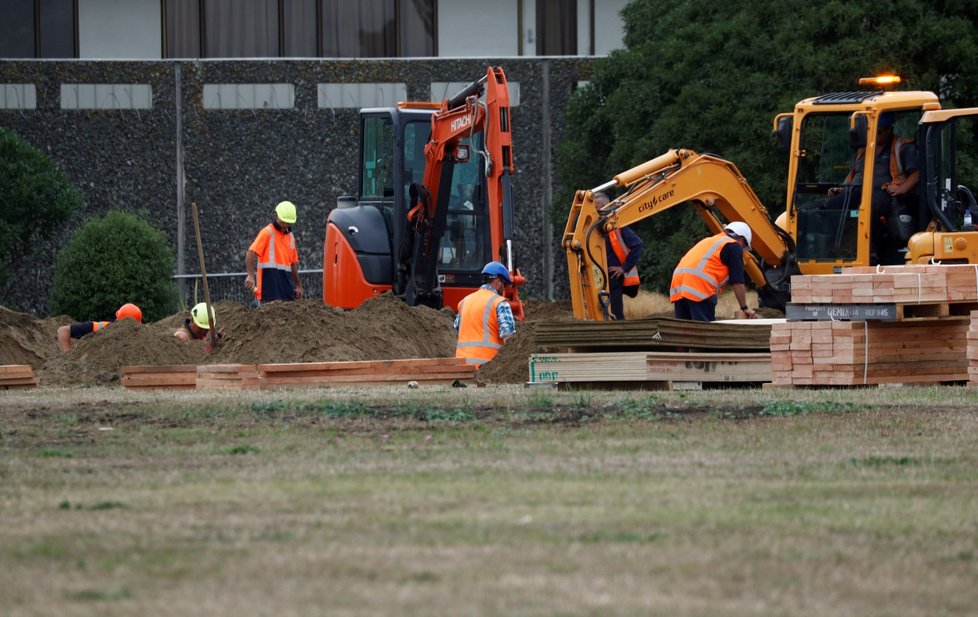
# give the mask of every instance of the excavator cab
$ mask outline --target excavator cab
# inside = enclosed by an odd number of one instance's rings
[[[361,110],[358,195],[341,197],[327,219],[324,249],[323,299],[329,305],[354,309],[369,298],[389,290],[410,304],[457,309],[460,300],[481,286],[483,265],[491,261],[507,261],[514,283],[505,293],[518,318],[523,314],[516,287],[526,281],[512,265],[513,210],[511,181],[513,166],[507,83],[501,67],[489,67],[485,75],[442,103],[404,102],[393,108],[373,108]]]

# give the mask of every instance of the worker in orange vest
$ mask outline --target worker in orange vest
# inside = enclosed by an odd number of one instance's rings
[[[298,270],[298,257],[292,227],[297,219],[296,205],[289,201],[282,201],[276,206],[272,222],[260,231],[249,248],[246,257],[246,278],[244,282],[245,288],[252,292],[259,302],[269,302],[275,300],[293,300],[302,298],[303,292]]]
[[[57,333],[59,344],[63,352],[68,353],[72,347],[72,339],[79,339],[91,333],[100,331],[113,322],[107,321],[85,321],[59,327]],[[133,319],[142,324],[142,314],[141,310],[137,305],[130,303],[126,303],[117,310],[115,315],[116,321],[128,318]]]
[[[466,363],[481,365],[491,360],[498,352],[509,338],[515,334],[515,320],[509,303],[502,294],[506,287],[511,284],[510,273],[504,265],[498,262],[490,262],[482,269],[483,283],[479,289],[462,299],[454,324],[458,337],[456,352],[456,358],[465,358]]]
[[[643,242],[636,233],[627,227],[613,229],[606,237],[606,249],[609,279],[609,297],[611,313],[616,320],[624,320],[623,296],[627,295],[632,298],[636,297],[638,293],[640,282],[637,266],[643,249]],[[609,203],[609,197],[603,192],[594,193],[594,206],[599,209]]]
[[[744,250],[751,247],[752,233],[748,224],[739,221],[727,224],[722,232],[701,241],[692,247],[681,260],[674,272],[670,288],[670,300],[674,305],[676,318],[700,321],[714,321],[718,295],[729,283],[738,301],[740,308],[748,318],[756,318],[756,312],[747,306],[744,281]]]
[[[179,328],[174,332],[174,336],[183,341],[200,341],[205,342],[203,350],[211,352],[215,343],[220,341],[224,333],[223,329],[217,331],[217,335],[213,341],[208,339],[211,323],[212,321],[216,327],[216,314],[213,306],[210,307],[210,322],[207,317],[207,303],[199,303],[191,309],[190,313],[191,317],[185,320],[184,325]]]

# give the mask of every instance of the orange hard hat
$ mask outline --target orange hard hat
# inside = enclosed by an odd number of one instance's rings
[[[134,319],[138,322],[142,323],[142,313],[140,308],[134,304],[130,303],[126,303],[117,310],[115,319],[120,320],[124,318],[129,318]]]

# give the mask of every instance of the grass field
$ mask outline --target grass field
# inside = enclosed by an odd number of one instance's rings
[[[461,389],[150,394],[103,388],[0,392],[0,616],[37,615],[276,615],[429,615],[570,616],[584,615],[811,616],[974,615],[978,594],[978,391],[958,387],[804,391],[578,392],[493,387]]]

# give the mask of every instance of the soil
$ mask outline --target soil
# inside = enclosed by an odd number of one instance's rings
[[[199,344],[188,344],[175,338],[172,333],[188,318],[183,312],[146,325],[128,319],[117,322],[99,332],[74,341],[71,352],[61,353],[57,343],[57,328],[72,321],[67,317],[40,319],[0,307],[0,364],[30,364],[37,370],[43,385],[68,385],[118,382],[126,365],[171,365],[240,363],[247,364],[326,361],[342,361],[453,357],[456,343],[452,311],[409,306],[389,293],[367,301],[358,309],[346,311],[330,307],[317,300],[271,303],[252,310],[230,300],[216,304],[217,328],[226,332],[216,352],[207,354]],[[517,324],[517,333],[493,360],[479,370],[478,380],[489,383],[522,383],[528,379],[528,359],[533,350],[533,335],[538,321],[573,318],[570,302],[549,303],[530,301],[525,303],[526,320]]]

